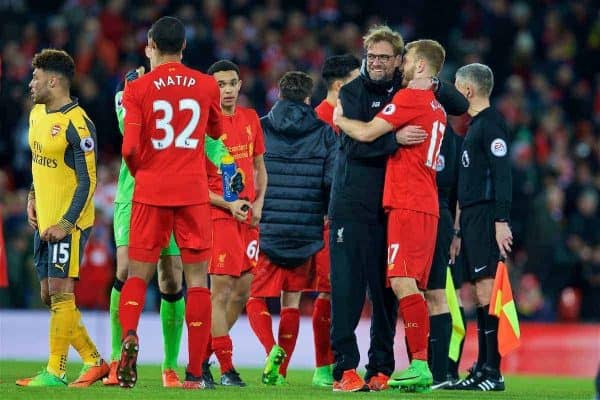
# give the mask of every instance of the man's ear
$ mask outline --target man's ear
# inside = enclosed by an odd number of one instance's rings
[[[343,81],[338,79],[339,80],[334,80],[334,82],[332,84],[332,89],[339,92],[339,91],[344,84],[344,82]]]
[[[476,93],[476,89],[474,85],[470,83],[467,83],[466,87],[467,89],[467,99],[474,97]]]
[[[304,100],[304,103],[310,106],[310,101],[311,99],[309,95],[308,98],[307,96]]]
[[[396,68],[400,68],[402,65],[403,60],[403,56],[404,55],[400,54],[396,56],[395,56],[394,60],[394,64]]]

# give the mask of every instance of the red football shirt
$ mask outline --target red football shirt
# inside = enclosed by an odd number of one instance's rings
[[[219,89],[213,77],[187,67],[180,63],[167,63],[159,66],[140,78],[127,84],[123,96],[123,105],[125,110],[124,135],[122,150],[123,156],[132,174],[135,178],[134,201],[159,206],[176,206],[207,203],[209,201],[204,144],[205,133],[217,139],[222,132]]]
[[[333,116],[334,108],[325,98],[315,109],[315,111],[319,119],[320,119],[328,124],[333,128],[335,133],[339,135],[339,128],[333,122]]]
[[[425,141],[418,145],[402,147],[388,159],[384,186],[383,205],[385,209],[407,209],[439,216],[438,200],[436,178],[436,165],[446,124],[446,114],[442,106],[435,98],[432,91],[428,90],[404,89],[396,93],[391,103],[386,106],[377,116],[393,125],[395,130],[407,125],[419,125],[429,133]]]
[[[254,184],[254,157],[264,154],[265,150],[262,128],[257,114],[254,109],[246,108],[237,105],[233,116],[223,115],[222,119],[223,123],[223,133],[221,137],[229,152],[234,158],[237,167],[242,169],[244,176],[244,190],[238,194],[238,198],[244,198],[251,202],[254,202],[256,196]],[[212,192],[223,195],[222,178],[217,169],[212,163],[207,160],[206,164],[207,168],[209,187]],[[220,207],[212,206],[212,219],[232,217],[231,213]]]

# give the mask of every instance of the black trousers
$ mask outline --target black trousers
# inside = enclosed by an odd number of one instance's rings
[[[392,290],[386,287],[387,251],[385,224],[371,224],[343,221],[332,221],[330,232],[331,288],[332,315],[331,336],[333,352],[335,357],[334,378],[340,380],[344,370],[358,368],[360,358],[355,331],[359,321],[367,292],[372,303],[372,312],[367,370],[366,379],[380,372],[390,376],[395,367],[393,347],[398,309],[398,302]]]

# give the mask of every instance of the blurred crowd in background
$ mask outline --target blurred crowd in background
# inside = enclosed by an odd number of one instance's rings
[[[594,1],[427,0],[388,1],[324,0],[237,0],[167,1],[87,0],[47,1],[0,0],[0,52],[2,73],[0,83],[0,196],[8,260],[9,288],[0,289],[0,307],[19,308],[40,307],[39,288],[32,263],[32,231],[26,222],[26,195],[31,181],[28,139],[28,111],[32,106],[27,85],[31,77],[30,58],[44,47],[63,48],[75,57],[77,75],[73,92],[97,126],[99,146],[98,188],[95,196],[97,222],[86,252],[77,291],[78,303],[84,308],[107,309],[115,262],[112,229],[113,201],[120,158],[121,137],[117,128],[113,104],[114,87],[127,71],[145,63],[144,50],[147,28],[161,15],[176,15],[185,23],[188,38],[183,62],[204,72],[216,59],[230,59],[240,65],[243,84],[240,102],[255,108],[262,117],[277,99],[277,80],[288,70],[305,70],[319,82],[312,99],[316,105],[326,94],[319,72],[326,57],[347,52],[363,58],[362,36],[371,24],[386,23],[401,33],[406,41],[431,37],[446,46],[447,58],[441,78],[453,82],[455,69],[470,62],[484,62],[492,67],[496,80],[492,101],[505,117],[512,135],[513,192],[512,227],[516,240],[509,267],[521,318],[546,321],[600,321],[600,71],[600,13]],[[456,130],[464,135],[469,119],[467,115],[452,121]],[[156,302],[148,301],[148,308],[156,308]]]

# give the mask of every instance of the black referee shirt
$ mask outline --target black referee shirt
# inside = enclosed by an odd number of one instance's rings
[[[436,166],[436,179],[438,190],[439,208],[450,208],[450,205],[456,201],[456,194],[458,179],[458,171],[459,159],[462,143],[462,138],[455,134],[449,122],[446,127]]]
[[[471,122],[463,143],[459,172],[458,195],[458,200],[461,208],[476,204],[490,201],[495,204],[494,219],[499,220],[508,220],[511,206],[512,194],[512,183],[509,156],[509,148],[508,131],[503,117],[494,108],[488,107],[475,116]]]

